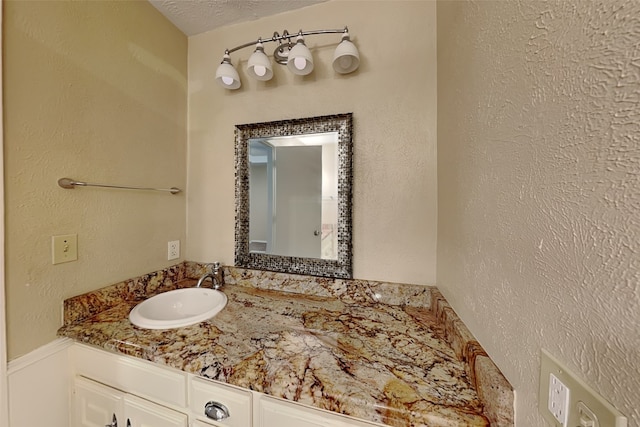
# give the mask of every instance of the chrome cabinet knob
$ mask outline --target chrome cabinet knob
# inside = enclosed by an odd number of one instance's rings
[[[109,424],[105,425],[105,427],[116,427],[118,426],[117,419],[115,414],[113,414],[112,422]]]
[[[227,407],[221,403],[213,401],[210,401],[205,404],[204,414],[209,418],[213,420],[218,421],[223,420],[231,416]]]

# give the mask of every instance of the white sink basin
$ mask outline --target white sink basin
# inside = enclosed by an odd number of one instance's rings
[[[135,306],[129,315],[130,322],[139,327],[149,329],[166,329],[182,327],[198,323],[213,317],[226,306],[227,298],[225,294],[219,291],[207,288],[198,288],[194,287],[174,290],[159,294],[148,299]]]

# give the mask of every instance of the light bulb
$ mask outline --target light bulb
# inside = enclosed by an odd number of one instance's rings
[[[339,63],[341,68],[346,69],[350,68],[352,64],[352,57],[348,56],[343,56],[339,58]]]
[[[222,80],[225,85],[231,85],[234,81],[235,80],[231,77],[227,76],[222,76]]]
[[[305,67],[307,62],[305,58],[301,57],[297,57],[295,58],[294,59],[294,66],[299,70],[304,70]]]
[[[267,68],[261,65],[255,65],[253,69],[254,73],[258,76],[263,77],[261,76],[265,76],[267,70],[265,69]]]

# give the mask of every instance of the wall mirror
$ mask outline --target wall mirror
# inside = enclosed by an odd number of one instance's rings
[[[352,278],[351,208],[352,192],[352,113],[260,123],[235,125],[236,203],[235,236],[235,266],[289,273],[341,278]]]

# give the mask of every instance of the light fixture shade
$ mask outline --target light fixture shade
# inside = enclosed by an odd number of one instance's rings
[[[313,62],[313,58],[310,51],[305,45],[302,37],[298,36],[297,42],[288,54],[287,66],[292,73],[299,75],[307,75],[312,72],[314,66]]]
[[[349,39],[348,35],[342,38],[343,39],[339,45],[336,48],[333,59],[333,67],[335,71],[341,74],[346,74],[355,71],[359,66],[360,59],[358,51],[356,47]]]
[[[247,70],[248,73],[251,77],[261,81],[269,81],[273,76],[273,74],[271,62],[264,52],[261,43],[258,43],[254,52],[250,57],[248,61]]]
[[[216,75],[215,79],[218,84],[227,89],[236,89],[240,88],[241,84],[239,76],[235,68],[231,65],[229,56],[226,53],[222,62],[218,67],[216,71]]]

